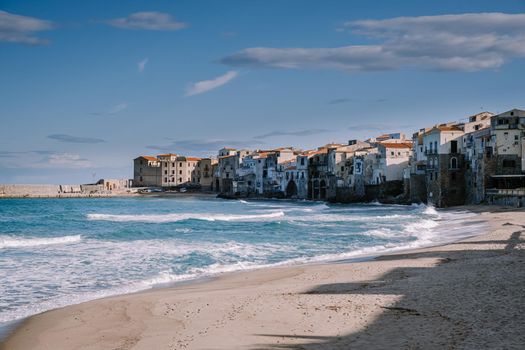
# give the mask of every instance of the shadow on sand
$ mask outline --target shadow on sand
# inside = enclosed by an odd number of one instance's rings
[[[331,294],[356,295],[360,294],[375,295],[385,294],[402,296],[395,304],[382,306],[378,317],[371,321],[364,329],[339,336],[306,336],[290,334],[257,334],[279,340],[279,344],[261,344],[255,349],[304,349],[308,350],[325,349],[525,349],[525,249],[519,249],[518,244],[525,244],[525,226],[513,225],[517,230],[505,241],[475,241],[458,243],[458,249],[460,244],[477,245],[479,250],[454,250],[452,244],[450,249],[418,253],[383,256],[379,260],[396,260],[430,258],[439,258],[439,263],[433,267],[413,267],[393,269],[376,280],[359,283],[343,283],[319,285],[303,293],[313,296]],[[501,249],[493,249],[495,245],[501,245]]]

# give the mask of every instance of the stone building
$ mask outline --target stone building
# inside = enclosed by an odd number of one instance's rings
[[[226,147],[220,150],[219,149],[218,162],[213,176],[213,190],[219,193],[233,195],[236,191],[233,184],[236,177],[237,169],[241,168],[241,163],[244,158],[250,154],[250,151],[246,150],[238,150]]]
[[[134,169],[133,186],[136,187],[157,186],[161,186],[162,179],[161,178],[161,166],[160,162],[156,157],[150,156],[140,156],[134,159]]]
[[[217,163],[217,160],[212,158],[202,158],[197,161],[197,165],[194,171],[194,177],[193,177],[200,186],[202,190],[212,190],[213,182],[213,170]]]
[[[412,149],[412,154],[409,160],[410,171],[410,175],[408,195],[411,201],[417,203],[426,203],[427,201],[426,174],[427,158],[423,141],[423,137],[426,132],[430,131],[431,128],[423,128],[413,134],[412,140],[413,144]]]
[[[426,177],[427,185],[427,201],[430,203],[439,207],[444,207],[464,204],[465,198],[464,155],[461,153],[463,132],[459,125],[440,125],[433,128],[424,135],[423,140],[427,157]]]
[[[412,143],[408,142],[398,143],[383,142],[378,144],[379,160],[379,166],[377,174],[373,175],[377,184],[393,181],[403,181],[403,172],[405,168],[408,168],[409,164],[409,160],[412,153]]]
[[[521,205],[525,205],[525,164],[524,160],[525,126],[525,110],[514,109],[492,117],[490,140],[485,148],[485,172],[487,177],[486,190],[486,198],[489,203]]]
[[[490,139],[490,132],[491,118],[495,115],[490,112],[483,112],[469,117],[463,128],[464,134],[462,144],[462,150],[465,160],[465,203],[470,204],[479,204],[485,200],[485,189],[487,176],[485,170],[485,165],[487,161],[484,150],[487,143]]]
[[[200,159],[201,158],[181,156],[169,153],[171,154],[162,154],[157,157],[161,165],[161,187],[178,187],[186,185],[197,185],[198,183],[195,174],[195,170]]]

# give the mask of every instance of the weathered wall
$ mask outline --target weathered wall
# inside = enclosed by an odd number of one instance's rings
[[[411,202],[418,203],[426,203],[427,201],[426,174],[411,174],[409,186],[409,197]]]
[[[13,184],[7,184],[1,185],[0,183],[0,197],[78,197],[101,196],[109,196],[113,194],[108,191],[102,191],[103,187],[100,185],[35,185]]]

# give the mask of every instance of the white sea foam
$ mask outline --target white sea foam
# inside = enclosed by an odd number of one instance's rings
[[[47,245],[65,244],[70,243],[77,242],[81,240],[81,235],[72,235],[68,236],[45,238],[23,238],[7,236],[0,236],[0,249],[5,248],[12,248],[29,247]]]
[[[430,215],[439,215],[436,209],[432,206],[426,206],[425,211],[424,209],[423,214]]]
[[[283,211],[275,211],[269,213],[249,214],[245,215],[213,214],[205,213],[201,214],[195,213],[160,214],[144,215],[126,215],[104,214],[93,213],[86,216],[90,220],[123,222],[140,222],[159,223],[176,222],[186,220],[223,221],[253,221],[268,219],[283,217],[285,215]]]

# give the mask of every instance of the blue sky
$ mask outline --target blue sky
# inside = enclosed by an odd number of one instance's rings
[[[525,108],[525,88],[522,77],[525,67],[525,1],[301,1],[297,0],[235,1],[17,1],[1,0],[0,8],[0,183],[77,183],[105,177],[132,177],[132,159],[138,155],[170,152],[199,156],[213,155],[222,146],[261,148],[292,145],[306,149],[334,141],[339,142],[400,130],[409,134],[418,128],[441,122],[460,119],[483,110],[501,112],[513,108]]]

